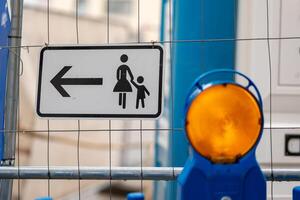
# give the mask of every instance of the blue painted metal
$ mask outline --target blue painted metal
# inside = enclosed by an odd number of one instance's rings
[[[178,181],[181,186],[180,197],[181,200],[192,200],[196,197],[200,200],[223,199],[221,198],[239,200],[266,200],[266,181],[260,168],[256,160],[255,151],[262,134],[263,129],[262,127],[261,129],[260,135],[252,149],[243,157],[233,164],[215,164],[205,158],[195,151],[193,151],[193,156],[188,160]],[[207,87],[217,84],[230,83],[239,85],[246,89],[256,97],[262,117],[262,126],[263,127],[263,120],[262,99],[258,89],[252,81],[245,75],[232,70],[220,70],[209,72],[199,77],[193,84],[186,102],[186,113],[190,105],[196,96],[197,96]],[[248,84],[242,85],[230,80],[230,76],[225,76],[228,74],[237,75],[247,80]],[[221,81],[216,78],[213,82],[211,78],[218,74],[224,74],[223,77],[228,77],[228,80]],[[254,89],[254,93],[250,89],[250,88]]]
[[[2,130],[4,130],[4,120],[5,100],[6,80],[7,69],[9,48],[0,48],[0,159],[1,161],[3,158],[4,134]],[[0,2],[0,46],[8,46],[9,42],[8,36],[10,32],[10,21],[8,11],[7,1],[3,0],[1,1]]]
[[[144,194],[142,193],[131,193],[127,195],[127,200],[144,200]]]
[[[184,124],[184,110],[185,98],[188,92],[187,88],[191,85],[196,78],[203,73],[215,69],[226,68],[230,69],[234,68],[235,58],[235,41],[221,41],[199,42],[199,40],[210,39],[230,39],[235,38],[236,28],[236,0],[228,0],[224,1],[216,0],[173,0],[173,40],[178,42],[173,43],[172,63],[173,69],[174,106],[173,121],[173,128],[182,128]],[[169,144],[173,141],[173,148],[169,147],[169,166],[183,166],[189,154],[188,145],[185,134],[177,131],[169,136]],[[166,199],[171,200],[176,199],[177,193],[177,183],[173,182],[168,187]],[[220,74],[218,80],[224,79]]]
[[[293,188],[293,200],[299,200],[300,198],[300,186],[297,186]]]

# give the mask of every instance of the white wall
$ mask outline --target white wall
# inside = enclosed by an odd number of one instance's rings
[[[299,51],[300,43],[300,39],[287,39],[283,40],[273,39],[270,40],[271,69],[271,87],[272,95],[270,95],[270,70],[268,48],[267,40],[264,39],[260,40],[245,40],[237,42],[237,70],[245,73],[254,80],[262,93],[264,104],[265,127],[270,127],[270,97],[271,99],[272,107],[271,111],[272,117],[271,125],[278,128],[272,131],[273,168],[300,168],[300,156],[285,156],[285,135],[290,134],[295,135],[300,134],[300,129],[290,129],[287,127],[300,127],[300,55]],[[269,33],[270,38],[274,38],[300,36],[300,0],[273,0],[269,2]],[[267,38],[267,18],[266,1],[255,0],[249,1],[239,1],[238,38]],[[257,157],[262,167],[270,168],[270,153],[270,130],[265,130],[257,152]],[[300,183],[275,182],[274,187],[275,199],[291,199],[292,189],[292,185],[300,185]],[[290,144],[290,148],[298,150],[299,140]],[[278,127],[286,127],[281,129]]]

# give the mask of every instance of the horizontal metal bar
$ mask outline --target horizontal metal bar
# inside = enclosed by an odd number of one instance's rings
[[[73,166],[49,167],[49,171],[47,166],[35,167],[27,167],[23,166],[17,167],[8,167],[0,167],[0,179],[68,179],[78,179],[80,175],[80,179],[93,180],[141,180],[139,179],[148,180],[163,180],[167,181],[176,180],[183,168],[179,167],[143,167],[141,172],[141,167],[111,167],[111,171],[109,167],[80,167],[80,170],[78,170],[77,166]],[[270,169],[262,169],[265,176],[268,181],[300,181],[300,169],[273,169],[273,177]]]
[[[111,129],[103,128],[105,129],[82,129],[81,131],[82,133],[87,132],[99,132],[99,133],[112,131],[110,132],[138,132],[142,130],[143,132],[162,131],[176,131],[181,132],[185,130],[182,126],[177,128],[144,128],[140,129],[138,128],[118,129],[117,128]],[[54,133],[62,133],[60,132],[69,133],[78,132],[78,129],[50,129],[52,130],[44,129],[32,129],[12,130],[6,130],[0,129],[0,133],[18,133],[22,134],[27,133],[49,133],[47,132]],[[289,130],[300,129],[300,126],[274,126],[270,127],[266,124],[263,129],[266,130],[272,129],[273,130]]]
[[[143,167],[141,172],[141,167],[111,167],[111,171],[109,167],[80,167],[79,171],[77,166],[72,166],[50,167],[45,166],[37,167],[8,167],[0,167],[0,179],[64,179],[78,179],[80,174],[80,179],[109,180],[109,179],[116,180],[140,180],[141,178],[145,180],[175,180],[180,173],[183,168],[159,167]]]

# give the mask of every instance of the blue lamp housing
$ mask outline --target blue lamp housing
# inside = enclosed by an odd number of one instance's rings
[[[262,127],[260,133],[260,134],[255,144],[243,157],[239,158],[236,162],[223,164],[219,163],[215,163],[203,156],[194,149],[192,149],[192,155],[187,161],[183,170],[178,179],[179,186],[179,199],[184,200],[266,200],[266,180],[256,160],[255,151],[262,134]],[[192,86],[186,102],[186,113],[190,105],[195,98],[197,96],[206,88],[218,84],[228,84],[226,83],[236,84],[248,90],[256,99],[259,105],[262,114],[262,101],[261,96],[256,86],[248,77],[241,73],[231,70],[227,70],[215,70],[204,74],[197,79]],[[210,79],[215,75],[220,75],[220,73],[231,77],[222,81]],[[247,81],[246,86],[231,80],[234,75]],[[263,127],[263,115],[261,126]]]

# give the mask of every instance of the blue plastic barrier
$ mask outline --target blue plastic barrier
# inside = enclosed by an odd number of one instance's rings
[[[36,198],[35,200],[53,200],[52,197],[38,197],[40,198]]]
[[[131,193],[127,195],[127,200],[144,200],[144,194],[142,193]]]
[[[300,186],[297,186],[293,188],[293,200],[300,200]]]

